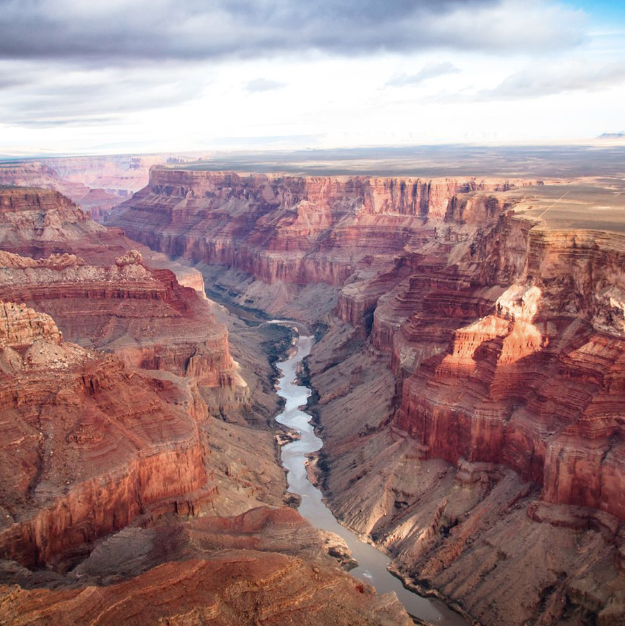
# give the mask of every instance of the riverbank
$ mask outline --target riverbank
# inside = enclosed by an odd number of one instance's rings
[[[470,622],[438,600],[422,597],[408,590],[388,569],[391,562],[387,555],[340,524],[326,504],[322,493],[310,480],[307,465],[307,456],[316,453],[323,447],[323,440],[317,436],[309,414],[302,410],[312,393],[310,387],[304,385],[300,365],[310,353],[314,340],[309,336],[299,336],[295,344],[296,352],[276,365],[281,374],[278,383],[277,392],[284,400],[284,409],[275,419],[280,425],[296,430],[301,438],[282,447],[281,452],[282,465],[287,471],[288,492],[301,497],[300,513],[317,528],[338,535],[345,543],[359,565],[350,572],[356,577],[374,586],[379,593],[395,593],[411,616],[423,623],[445,626],[467,626]]]

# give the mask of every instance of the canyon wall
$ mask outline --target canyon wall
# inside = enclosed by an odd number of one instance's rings
[[[129,528],[104,541],[75,570],[64,575],[46,574],[52,589],[41,588],[41,574],[9,568],[6,562],[0,563],[0,621],[18,626],[36,623],[64,626],[95,623],[102,625],[167,623],[173,626],[206,623],[222,626],[265,623],[340,626],[409,626],[412,621],[391,594],[377,595],[372,587],[337,569],[332,559],[325,554],[319,534],[293,509],[259,507],[233,517],[205,517],[177,525],[164,524],[151,528]]]
[[[3,427],[0,504],[1,508],[0,552],[3,558],[14,559],[26,565],[42,565],[57,555],[123,527],[152,503],[207,488],[207,478],[197,423],[181,408],[177,408],[159,398],[157,382],[130,373],[117,358],[86,350],[63,340],[52,318],[21,305],[3,302],[0,306],[0,355],[2,423]]]
[[[331,538],[324,539],[292,509],[279,508],[287,500],[285,475],[277,460],[277,432],[268,428],[267,419],[276,409],[266,354],[243,355],[258,399],[250,396],[248,386],[232,356],[223,312],[205,298],[201,274],[170,262],[126,238],[121,231],[97,225],[69,199],[52,190],[0,188],[0,429],[3,434],[0,453],[0,623],[120,623],[150,624],[163,618],[175,625],[200,619],[222,624],[296,620],[311,624],[410,624],[408,616],[393,595],[377,595],[374,589],[341,572],[330,552]],[[235,349],[240,352],[252,343],[248,335]]]
[[[625,520],[625,501],[618,496],[619,485],[625,480],[623,460],[624,431],[619,408],[625,405],[625,307],[625,237],[597,232],[563,232],[534,229],[527,232],[526,255],[521,264],[513,252],[494,249],[496,239],[501,242],[499,231],[475,250],[486,254],[481,263],[497,278],[516,262],[520,271],[514,282],[492,304],[490,312],[452,330],[448,342],[439,353],[421,361],[419,368],[405,382],[395,425],[423,443],[425,456],[441,457],[456,465],[460,459],[502,464],[516,471],[522,478],[543,486],[545,502],[595,507]],[[428,293],[429,321],[444,317],[450,294],[437,286]],[[496,282],[478,272],[469,286],[459,290],[459,299],[484,298],[484,289]],[[408,320],[411,342],[421,344],[419,320]]]
[[[153,370],[164,370],[196,381],[213,413],[249,404],[247,386],[229,352],[227,328],[215,321],[209,302],[190,288],[181,286],[172,272],[166,269],[151,269],[143,261],[142,256],[119,231],[108,229],[92,221],[73,203],[56,192],[37,190],[0,190],[0,247],[6,252],[0,252],[0,298],[26,303],[52,315],[68,339],[82,345],[114,352],[128,365]]]
[[[190,171],[156,167],[151,169],[149,185],[112,213],[109,223],[121,227],[128,236],[172,257],[181,257],[191,262],[217,264],[240,269],[267,283],[285,282],[300,285],[322,282],[341,287],[354,272],[370,272],[392,263],[394,256],[412,243],[416,230],[427,219],[435,218],[467,224],[479,221],[481,214],[495,214],[499,208],[496,200],[473,199],[474,194],[509,190],[528,181],[457,179],[411,179],[303,177],[253,175],[243,176],[234,173]]]
[[[80,205],[93,219],[100,220],[111,209],[145,186],[148,180],[148,174],[150,166],[166,161],[165,155],[145,156],[103,156],[43,159],[22,161],[18,160],[0,163],[0,186],[40,188],[58,191]]]
[[[197,263],[223,295],[251,306],[321,324],[327,330],[309,360],[310,379],[318,394],[314,407],[326,442],[319,464],[321,481],[333,510],[345,523],[386,546],[401,574],[423,589],[438,590],[485,624],[618,624],[625,614],[623,573],[624,467],[623,460],[625,245],[622,235],[600,231],[554,230],[516,214],[513,207],[530,194],[533,181],[252,176],[154,168],[148,186],[114,212],[112,218],[128,235],[162,252]]]

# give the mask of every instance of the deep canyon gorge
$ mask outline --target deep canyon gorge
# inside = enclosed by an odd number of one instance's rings
[[[41,164],[15,165],[0,174],[10,186],[0,188],[0,415],[0,624],[410,624],[401,602],[343,571],[350,562],[340,538],[317,530],[297,512],[298,500],[289,496],[278,447],[297,435],[274,421],[283,406],[275,392],[276,362],[293,348],[288,328],[257,322],[256,317],[288,319],[309,329],[316,339],[296,375],[312,390],[306,407],[324,447],[309,457],[306,470],[340,523],[390,556],[393,573],[419,594],[439,598],[472,622],[489,626],[612,626],[625,622],[625,234],[581,199],[566,216],[560,198],[581,189],[622,201],[618,181],[530,176],[310,176],[207,171],[148,159],[143,162],[57,166],[52,178],[96,185],[111,196],[90,215],[51,182],[43,184]],[[250,319],[227,312],[250,310]]]

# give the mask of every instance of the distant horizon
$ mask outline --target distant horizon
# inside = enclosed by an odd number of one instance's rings
[[[382,146],[331,148],[222,150],[202,151],[180,151],[153,153],[137,153],[54,155],[23,157],[0,157],[0,169],[31,163],[63,168],[62,160],[86,161],[103,159],[118,162],[117,167],[128,168],[133,158],[148,159],[148,164],[195,171],[234,172],[241,174],[273,174],[291,176],[349,176],[447,177],[484,177],[531,178],[539,180],[549,180],[596,177],[622,178],[625,174],[625,142],[619,139],[577,143],[505,145],[445,144],[413,146]],[[167,163],[168,159],[181,159],[180,162]]]
[[[562,140],[528,140],[489,142],[470,141],[464,142],[454,141],[405,144],[376,144],[321,146],[285,146],[281,144],[238,146],[219,145],[213,147],[186,149],[185,148],[156,150],[91,151],[65,152],[30,152],[0,153],[0,162],[46,159],[104,157],[142,157],[168,155],[175,156],[217,154],[257,154],[262,152],[291,154],[311,152],[322,152],[368,150],[406,150],[424,148],[518,148],[597,147],[602,148],[625,147],[625,131],[606,132],[591,138],[577,138]]]

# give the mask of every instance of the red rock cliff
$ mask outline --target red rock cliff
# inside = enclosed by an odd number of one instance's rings
[[[503,191],[528,181],[457,179],[435,179],[353,177],[349,178],[240,175],[234,173],[189,171],[156,167],[151,169],[149,185],[116,210],[110,222],[122,227],[128,236],[166,254],[196,262],[215,263],[238,268],[269,284],[278,281],[300,284],[323,282],[339,286],[360,267],[369,267],[374,258],[377,265],[392,263],[394,255],[404,248],[427,219],[467,222],[477,219],[475,207],[481,204],[472,200],[472,194]],[[486,202],[485,212],[493,214],[498,208]]]
[[[129,372],[116,357],[86,350],[63,341],[52,319],[22,305],[0,302],[0,421],[3,431],[0,459],[0,498],[2,514],[0,525],[0,554],[29,566],[41,565],[82,545],[123,527],[156,502],[179,498],[208,486],[203,459],[204,453],[196,423],[183,409],[167,403],[158,396],[159,383]]]
[[[84,215],[77,206],[56,192],[40,190],[0,190],[0,248],[25,255],[16,257],[7,252],[0,252],[0,297],[29,304],[52,315],[69,340],[88,346],[115,352],[126,364],[147,369],[160,369],[196,379],[213,411],[247,404],[247,387],[230,355],[226,327],[215,322],[209,303],[190,288],[181,287],[173,273],[165,269],[153,270],[144,263],[140,254],[130,249],[133,244],[118,231],[100,226]]]
[[[430,282],[428,293],[421,295],[422,306],[435,314],[424,321],[421,313],[404,323],[412,343],[422,345],[434,333],[441,342],[434,354],[425,356],[403,386],[403,396],[395,424],[423,442],[425,454],[457,463],[461,459],[505,464],[524,478],[544,486],[544,498],[547,502],[595,507],[625,519],[625,502],[615,494],[625,479],[624,434],[618,407],[625,405],[625,335],[624,316],[625,276],[621,269],[625,260],[625,238],[597,232],[555,232],[536,229],[527,232],[526,253],[515,259],[515,249],[502,250],[496,241],[501,229],[475,246],[473,255],[487,254],[481,259],[468,257],[465,273],[475,268],[473,277],[457,287],[456,303],[473,302],[453,315],[451,324],[444,322],[451,301],[448,286]],[[509,286],[503,281],[510,276],[516,280]]]

